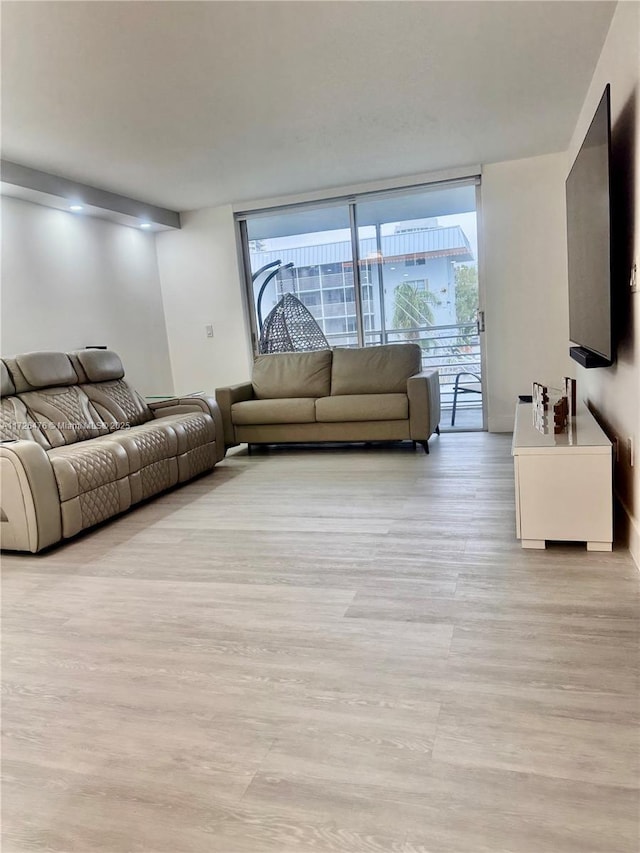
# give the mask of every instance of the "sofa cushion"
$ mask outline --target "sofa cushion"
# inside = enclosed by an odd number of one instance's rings
[[[279,353],[257,356],[253,364],[252,384],[256,399],[293,398],[310,397],[315,398],[330,394],[332,352],[328,349],[310,352]]]
[[[54,447],[71,444],[105,434],[108,430],[100,421],[100,417],[82,389],[75,385],[45,388],[29,392],[18,395],[45,433],[50,445]]]
[[[78,378],[69,357],[65,353],[44,351],[23,354],[15,357],[16,362],[26,380],[32,388],[44,388],[52,386],[65,386],[77,384]]]
[[[406,393],[407,378],[421,371],[421,348],[416,344],[393,344],[358,349],[346,348],[336,348],[333,352],[333,360],[331,384],[331,395]]]
[[[62,526],[62,535],[66,538],[128,509],[131,504],[131,485],[127,473],[129,469],[127,455],[123,449],[105,439],[99,438],[69,446],[55,448],[47,452],[51,462],[60,497],[60,511]]]
[[[178,437],[175,429],[170,423],[153,421],[128,429],[120,429],[109,434],[108,440],[120,446],[127,452],[130,473],[131,500],[134,504],[173,486],[178,482]]]
[[[51,446],[45,434],[31,417],[27,410],[25,405],[19,397],[11,395],[0,398],[0,442],[19,440],[35,441],[46,450]]]
[[[315,402],[316,414],[316,421],[321,422],[346,422],[400,420],[408,420],[408,399],[405,393],[384,394],[340,395],[320,398]]]
[[[121,379],[124,375],[124,369],[119,356],[114,352],[110,350],[94,349],[86,349],[74,353],[81,365],[89,382],[101,382]]]
[[[47,452],[53,468],[61,501],[65,501],[127,477],[129,473],[129,465],[126,451],[117,444],[104,439],[99,438],[94,440],[52,449]]]
[[[204,411],[188,412],[171,414],[156,418],[145,427],[149,427],[155,424],[165,424],[171,427],[176,435],[178,446],[178,454],[177,458],[179,482],[184,482],[199,474],[212,469],[218,458],[218,449],[216,445],[216,424],[212,415]],[[222,429],[218,440],[223,444]],[[160,408],[157,412],[163,412]]]
[[[146,423],[154,417],[150,408],[135,390],[131,388],[125,380],[120,378],[109,381],[94,382],[80,386],[94,406],[101,419],[111,427],[119,428],[124,425],[135,426]]]
[[[0,361],[0,376],[1,380],[0,387],[0,395],[3,397],[9,395],[15,394],[15,385],[6,365],[3,361]]]
[[[131,474],[158,461],[176,457],[178,453],[178,441],[175,430],[168,422],[159,422],[154,420],[143,425],[129,429],[120,429],[109,434],[109,440],[122,446],[126,452],[129,462],[129,467]]]
[[[15,357],[3,357],[2,361],[6,368],[15,390],[12,393],[18,394],[22,392],[33,390],[33,388],[26,379],[18,365]]]
[[[181,454],[193,450],[198,447],[207,444],[216,440],[216,434],[215,423],[211,415],[205,412],[188,412],[157,417],[147,425],[151,428],[155,425],[162,425],[171,427],[177,437],[177,453]]]
[[[315,421],[315,400],[311,398],[292,398],[289,399],[253,400],[233,404],[231,410],[232,423],[238,425],[297,423],[309,423]]]

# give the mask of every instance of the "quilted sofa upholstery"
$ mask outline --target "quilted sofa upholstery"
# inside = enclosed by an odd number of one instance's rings
[[[224,456],[223,425],[216,401],[203,395],[169,399],[149,404],[125,381],[123,364],[117,354],[109,350],[89,349],[71,353],[37,352],[1,359],[0,438],[0,532],[2,549],[36,552],[128,509],[137,503],[210,469]]]
[[[422,353],[418,344],[394,344],[359,349],[341,348],[329,350],[261,355],[255,358],[251,382],[217,389],[216,396],[223,417],[225,445],[321,442],[411,441],[421,443],[428,453],[428,437],[439,431],[440,407],[439,375],[437,370],[421,372]]]

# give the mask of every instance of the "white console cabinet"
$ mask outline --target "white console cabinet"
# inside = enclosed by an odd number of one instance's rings
[[[586,407],[582,408],[566,433],[554,435],[552,425],[550,433],[542,433],[534,426],[532,404],[520,403],[517,407],[512,449],[515,473],[517,535],[524,548],[546,548],[546,541],[585,541],[588,550],[611,551],[613,538],[612,473],[612,445]]]

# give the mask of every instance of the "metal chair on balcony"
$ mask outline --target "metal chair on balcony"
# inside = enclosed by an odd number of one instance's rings
[[[456,413],[459,394],[482,394],[482,390],[481,377],[476,374],[465,372],[461,372],[456,375],[454,387],[451,423],[452,428],[455,424]],[[465,382],[461,382],[461,377],[471,377]]]

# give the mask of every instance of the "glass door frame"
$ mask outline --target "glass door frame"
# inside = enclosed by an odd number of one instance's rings
[[[354,291],[356,310],[356,325],[357,341],[359,349],[366,346],[364,328],[364,320],[362,308],[361,272],[360,261],[359,238],[358,234],[356,200],[349,201],[349,209],[350,229],[352,252]]]
[[[486,324],[486,302],[484,266],[484,233],[483,222],[482,193],[481,182],[478,181],[475,188],[476,203],[477,253],[478,297],[478,334],[480,345],[481,384],[482,396],[482,431],[488,431],[488,383],[486,365],[486,352],[487,348],[485,344]]]

